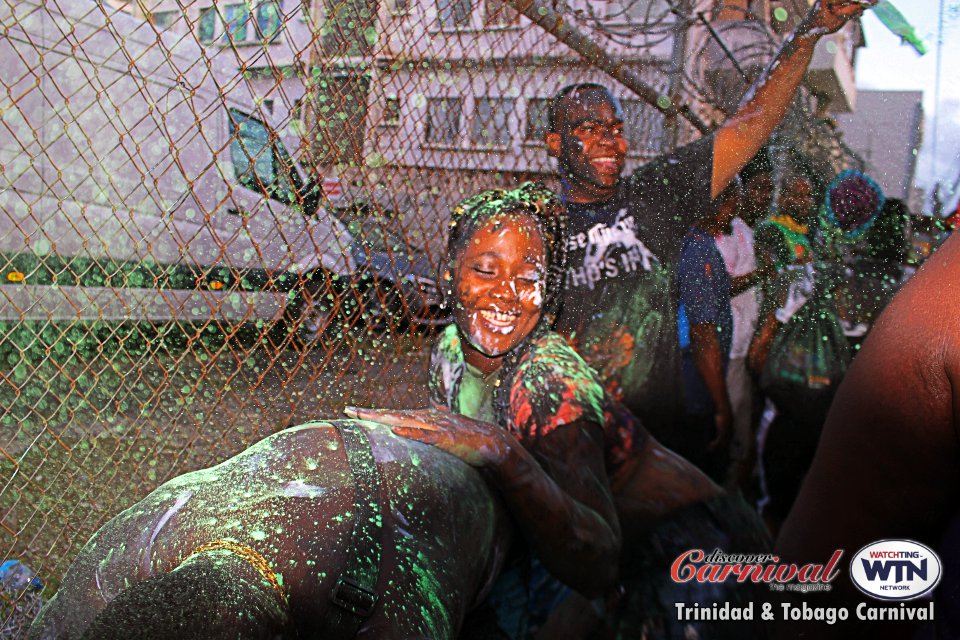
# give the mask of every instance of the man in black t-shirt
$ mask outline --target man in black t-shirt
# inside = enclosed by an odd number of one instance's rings
[[[764,143],[781,120],[810,61],[817,41],[860,15],[868,4],[847,0],[818,0],[768,68],[746,95],[737,112],[709,136],[658,159],[621,179],[627,151],[621,103],[604,87],[593,84],[565,87],[553,100],[548,113],[549,125],[545,140],[549,153],[557,158],[569,217],[568,277],[563,306],[555,327],[572,340],[582,356],[599,372],[609,391],[642,418],[654,436],[670,441],[682,412],[682,392],[676,318],[675,270],[684,233],[709,210],[710,200],[720,194]]]

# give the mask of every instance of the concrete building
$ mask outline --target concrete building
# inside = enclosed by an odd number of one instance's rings
[[[243,72],[242,77],[250,86],[265,112],[274,115],[275,124],[282,126],[296,118],[306,87],[304,70],[314,38],[309,3],[292,0],[103,0],[106,4],[150,21],[158,31],[196,40],[210,56]],[[294,126],[292,134],[299,130]]]
[[[922,91],[881,91],[859,90],[857,108],[853,113],[836,115],[836,119],[844,141],[864,162],[866,172],[878,182],[887,196],[905,200],[913,213],[921,212],[922,196],[914,186],[914,181],[919,151],[923,136],[923,122]]]
[[[499,0],[389,0],[379,11],[379,47],[362,71],[371,77],[364,154],[367,169],[378,167],[376,179],[365,180],[368,191],[379,189],[402,209],[413,208],[421,218],[443,219],[450,205],[465,194],[526,179],[551,180],[555,165],[542,146],[547,101],[560,88],[573,82],[597,82],[608,86],[623,100],[631,145],[627,171],[671,147],[702,135],[680,119],[674,124],[565,45]],[[681,3],[696,20],[680,22],[664,0],[568,1],[564,15],[568,23],[616,59],[633,68],[664,97],[691,105],[707,123],[719,123],[740,99],[749,81],[768,63],[783,37],[809,8],[808,2],[777,3],[777,12],[766,2],[724,2],[722,11],[714,0]],[[807,90],[823,111],[850,110],[855,104],[853,65],[856,49],[863,41],[857,23],[823,41],[807,79]]]
[[[249,0],[137,0],[107,0],[186,37],[194,37],[216,56],[232,56],[267,110],[273,110],[278,121],[301,122],[311,158],[334,191],[349,199],[361,198],[406,215],[411,220],[410,238],[440,250],[444,233],[438,233],[452,204],[469,193],[526,179],[550,180],[555,166],[542,146],[547,100],[560,88],[573,82],[600,82],[624,100],[630,146],[628,170],[669,148],[702,135],[682,120],[668,119],[501,0]],[[635,71],[666,100],[688,104],[709,124],[716,124],[736,105],[748,83],[768,62],[782,39],[813,3],[809,0],[684,0],[676,5],[691,19],[679,20],[666,0],[569,0],[563,7],[564,22]],[[854,105],[853,60],[862,38],[856,24],[822,42],[806,82],[822,111],[849,110]]]

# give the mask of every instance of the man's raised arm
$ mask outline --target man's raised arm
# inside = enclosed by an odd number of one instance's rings
[[[713,198],[720,194],[766,141],[783,118],[812,58],[817,41],[823,36],[839,30],[850,20],[859,17],[865,9],[875,4],[877,0],[817,0],[803,21],[787,39],[771,64],[746,93],[736,113],[726,120],[715,133],[711,190]]]

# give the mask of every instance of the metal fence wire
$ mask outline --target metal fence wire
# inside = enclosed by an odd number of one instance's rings
[[[136,0],[0,0],[0,533],[0,560],[17,560],[39,577],[50,594],[78,549],[102,523],[173,475],[211,464],[288,425],[339,414],[345,404],[409,407],[424,406],[428,345],[445,316],[438,295],[447,213],[456,201],[479,190],[535,178],[554,186],[553,165],[542,144],[547,101],[561,86],[580,81],[601,81],[623,98],[632,167],[699,134],[738,100],[747,78],[767,63],[781,37],[763,17],[743,11],[724,22],[717,17],[730,9],[708,1],[620,0],[541,3],[528,0]],[[39,583],[7,574],[0,593],[0,637],[16,637]],[[824,134],[809,95],[798,100],[785,138],[796,147]],[[810,146],[836,167],[849,160],[842,147],[822,142]],[[704,27],[709,24],[754,31],[755,37],[724,40]]]

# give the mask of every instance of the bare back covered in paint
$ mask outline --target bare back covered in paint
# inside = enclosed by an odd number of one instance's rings
[[[253,550],[268,562],[286,596],[284,619],[297,636],[308,637],[329,603],[329,594],[344,565],[353,527],[354,483],[342,441],[332,422],[315,422],[281,431],[217,466],[176,477],[107,523],[88,541],[67,573],[56,596],[46,605],[31,630],[30,638],[79,638],[104,607],[131,585],[174,570],[202,545],[225,539]],[[504,511],[477,471],[439,449],[393,435],[389,429],[370,423],[363,423],[380,473],[380,496],[383,518],[379,603],[356,637],[387,638],[455,638],[466,614],[486,592],[500,568],[511,538]]]

